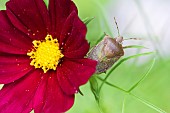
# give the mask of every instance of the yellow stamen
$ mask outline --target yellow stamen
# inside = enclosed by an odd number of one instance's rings
[[[35,66],[35,68],[42,68],[45,74],[49,69],[57,70],[56,69],[56,68],[58,64],[59,63],[61,58],[65,56],[61,53],[61,50],[59,50],[59,44],[57,39],[53,39],[51,35],[47,35],[45,38],[45,40],[41,41],[34,40],[33,42],[34,48],[32,51],[27,53],[27,54],[32,60],[30,64],[31,66]]]

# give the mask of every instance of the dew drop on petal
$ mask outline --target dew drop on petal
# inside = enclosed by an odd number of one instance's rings
[[[43,75],[41,78],[42,79],[44,79]]]
[[[26,90],[24,91],[29,92],[31,90]]]
[[[28,37],[30,34],[31,33],[27,33]]]

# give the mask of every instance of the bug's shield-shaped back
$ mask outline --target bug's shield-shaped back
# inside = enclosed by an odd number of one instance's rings
[[[116,38],[113,38],[107,35],[106,35],[101,42],[100,42],[94,47],[90,50],[87,56],[89,58],[97,61],[98,63],[96,67],[96,73],[102,73],[107,71],[105,70],[108,70],[120,57],[124,55],[123,47],[122,46],[120,42],[116,41]]]

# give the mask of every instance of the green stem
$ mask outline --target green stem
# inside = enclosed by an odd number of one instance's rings
[[[117,86],[110,83],[106,81],[105,83],[108,85],[120,90],[123,92],[127,93],[128,91],[125,90]],[[97,77],[99,80],[103,81],[105,80],[100,77]]]

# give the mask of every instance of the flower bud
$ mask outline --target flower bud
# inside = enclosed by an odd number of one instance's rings
[[[120,37],[113,38],[107,35],[105,35],[105,36],[101,42],[100,42],[94,47],[90,50],[87,56],[88,56],[88,58],[92,59],[97,61],[98,63],[96,67],[96,73],[102,73],[107,71],[105,70],[108,70],[120,57],[124,55],[124,53],[122,45],[123,37],[119,36]]]

